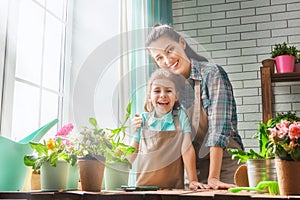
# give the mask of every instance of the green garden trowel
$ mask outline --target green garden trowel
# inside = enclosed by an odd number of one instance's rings
[[[251,191],[255,191],[259,192],[263,191],[267,188],[268,188],[269,194],[273,195],[277,195],[281,192],[279,192],[278,182],[274,181],[262,181],[258,183],[256,187],[241,187],[229,188],[228,190],[233,193],[236,193],[243,190]]]

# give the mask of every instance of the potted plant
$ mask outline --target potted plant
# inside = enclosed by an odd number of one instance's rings
[[[275,44],[275,46],[272,50],[271,52],[272,58],[275,58],[276,68],[278,73],[282,73],[293,72],[294,70],[295,61],[295,57],[297,56],[298,51],[296,47],[292,45],[293,46],[288,46],[284,41],[281,45],[281,43]]]
[[[106,153],[106,157],[105,180],[105,189],[108,190],[120,188],[123,185],[128,185],[129,170],[131,169],[131,163],[128,161],[127,156],[132,154],[135,150],[135,148],[129,145],[125,144],[124,140],[126,133],[125,133],[127,128],[126,123],[130,117],[131,111],[131,107],[132,103],[130,102],[127,106],[126,111],[126,115],[124,121],[120,123],[120,127],[113,129],[108,128],[104,129],[108,132],[111,147]]]
[[[118,128],[99,128],[98,121],[94,118],[89,118],[90,127],[83,127],[83,130],[79,133],[79,137],[77,139],[79,156],[78,161],[80,172],[80,179],[82,187],[82,190],[91,191],[101,191],[101,187],[105,167],[105,172],[106,176],[105,181],[108,189],[115,189],[121,185],[116,186],[116,180],[123,180],[122,184],[128,184],[128,176],[131,165],[127,158],[127,156],[133,153],[135,149],[124,142],[125,138],[125,132],[127,128],[126,123],[130,117],[131,111],[131,101],[127,106],[125,119]],[[95,169],[98,164],[97,170],[100,174],[96,176],[92,170]],[[91,163],[91,169],[85,169],[88,165],[88,163]],[[92,183],[87,183],[86,181],[92,181]],[[84,179],[86,175],[88,179]],[[93,183],[97,183],[97,185],[93,185]]]
[[[62,127],[57,133],[54,138],[50,138],[40,143],[32,142],[29,143],[35,154],[29,155],[24,155],[24,165],[33,167],[34,174],[40,171],[41,177],[41,190],[57,190],[66,189],[67,185],[69,164],[75,165],[77,158],[69,152],[68,148],[69,144],[67,139],[63,138],[71,132],[73,128],[73,124],[69,124]]]
[[[281,195],[300,195],[300,187],[299,183],[300,175],[300,118],[296,116],[294,117],[281,119],[273,122],[275,126],[268,129],[269,133],[269,142],[268,146],[276,155],[276,166],[278,179],[278,183]]]
[[[295,112],[289,111],[285,113],[281,112],[277,113],[275,118],[270,119],[267,123],[260,123],[259,128],[257,132],[253,137],[259,140],[259,152],[256,152],[252,149],[249,150],[249,152],[237,149],[228,149],[228,152],[232,155],[232,159],[238,159],[238,162],[246,163],[248,169],[247,173],[248,173],[249,186],[252,187],[256,186],[258,182],[266,180],[270,180],[275,181],[277,180],[277,174],[275,164],[275,153],[273,148],[271,148],[269,136],[270,134],[269,130],[275,127],[277,123],[283,120],[297,120],[298,118]]]
[[[111,146],[109,139],[104,129],[98,128],[98,124],[96,118],[89,118],[89,122],[92,127],[83,127],[83,130],[79,133],[79,137],[77,139],[78,148],[79,152],[78,156],[79,156],[78,160],[79,170],[80,177],[81,189],[85,191],[90,191],[97,192],[101,191],[102,182],[106,160],[105,156],[107,151]]]
[[[268,142],[267,136],[268,137],[267,129],[268,125],[260,122],[257,133],[252,137],[259,140],[259,152],[257,152],[252,149],[248,151],[244,151],[239,149],[228,149],[228,153],[232,155],[232,159],[237,159],[239,163],[246,163],[246,171],[243,177],[244,180],[246,175],[247,176],[246,180],[249,183],[243,183],[246,181],[241,181],[244,185],[240,186],[246,186],[255,187],[260,181],[267,180],[271,180],[276,181],[277,179],[274,158],[274,154],[266,147]]]

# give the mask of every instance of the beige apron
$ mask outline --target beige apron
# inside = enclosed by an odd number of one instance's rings
[[[194,89],[195,97],[195,102],[193,107],[189,108],[187,113],[190,119],[192,119],[191,125],[192,125],[193,132],[198,134],[194,135],[193,142],[196,154],[196,164],[197,174],[199,182],[207,183],[207,177],[208,179],[210,160],[209,147],[206,147],[205,144],[207,140],[208,135],[207,130],[208,132],[208,118],[207,114],[202,105],[202,102],[200,98],[201,94],[200,81],[195,80],[195,85]],[[220,180],[227,183],[234,183],[234,174],[238,166],[237,161],[231,159],[231,155],[224,148],[222,163]],[[225,148],[236,148],[241,149],[240,145],[236,141],[229,137],[229,145]]]
[[[182,156],[181,152],[181,148],[183,140],[183,135],[181,130],[179,121],[177,113],[178,111],[174,109],[173,114],[174,123],[177,130],[173,131],[153,131],[148,129],[148,122],[149,116],[146,121],[143,129],[141,133],[141,137],[139,145],[139,152],[138,157],[137,172],[136,185],[139,186],[152,185],[157,186],[160,188],[175,188],[180,189],[184,188],[184,170]]]

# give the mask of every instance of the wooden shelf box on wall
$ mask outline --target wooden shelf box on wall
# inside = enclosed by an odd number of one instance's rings
[[[272,113],[273,109],[273,98],[272,83],[277,82],[289,82],[300,81],[300,72],[284,73],[274,73],[274,61],[271,65],[269,61],[268,65],[265,59],[262,63],[263,63],[263,65],[260,69],[261,87],[262,108],[263,122],[266,123],[273,117]]]
[[[263,66],[260,69],[261,77],[261,81],[262,101],[262,111],[263,123],[267,123],[268,120],[273,117],[272,113],[273,107],[273,100],[272,83],[275,82],[291,82],[300,81],[300,72],[284,73],[274,73],[274,62],[268,62],[271,60],[269,59],[262,61]]]

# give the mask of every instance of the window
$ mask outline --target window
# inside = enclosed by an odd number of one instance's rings
[[[7,0],[0,3],[3,11],[7,8],[7,23],[5,27],[4,20],[0,22],[1,33],[6,32],[6,44],[5,57],[3,53],[3,57],[4,62],[0,63],[0,69],[4,69],[3,72],[4,80],[2,88],[2,92],[1,129],[1,134],[18,141],[43,125],[56,118],[62,119],[62,111],[65,92],[64,78],[65,64],[65,36],[66,28],[67,0]],[[0,61],[2,55],[0,51]]]

